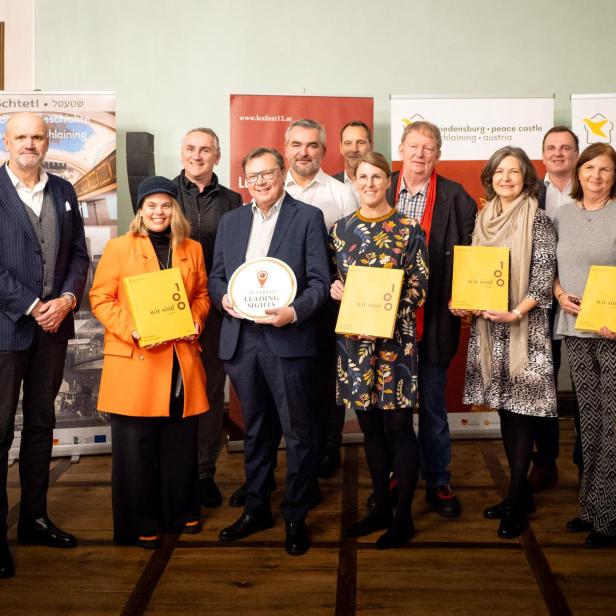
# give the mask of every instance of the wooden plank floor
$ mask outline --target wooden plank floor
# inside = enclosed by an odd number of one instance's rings
[[[546,615],[605,616],[616,613],[616,549],[592,551],[583,547],[584,535],[565,533],[565,522],[576,515],[577,473],[571,461],[572,431],[569,419],[561,420],[560,482],[557,487],[537,496],[538,512],[531,517],[531,527],[519,540],[503,541],[496,536],[497,523],[482,519],[481,509],[499,500],[506,485],[506,462],[499,441],[455,441],[452,467],[454,485],[464,505],[461,519],[445,521],[429,510],[424,501],[421,483],[414,503],[415,539],[404,549],[380,552],[373,548],[377,534],[359,540],[342,538],[341,527],[364,514],[370,483],[362,449],[357,446],[346,446],[343,467],[332,479],[321,482],[325,500],[309,517],[313,547],[304,557],[290,557],[283,550],[284,525],[276,509],[281,496],[281,487],[274,496],[275,528],[234,544],[221,544],[216,537],[220,529],[234,521],[240,510],[227,507],[205,511],[203,532],[193,536],[165,536],[160,548],[153,552],[111,545],[110,456],[83,457],[77,465],[63,459],[52,461],[49,509],[55,522],[79,535],[80,547],[67,551],[15,545],[18,491],[18,465],[9,470],[10,525],[9,538],[17,569],[17,577],[0,581],[0,615],[118,615],[157,614],[189,616],[193,614],[224,615],[389,615]],[[227,498],[243,478],[241,454],[222,453],[217,479]],[[284,457],[281,453],[277,484],[283,484]]]

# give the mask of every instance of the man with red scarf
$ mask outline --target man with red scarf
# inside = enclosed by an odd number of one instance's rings
[[[451,489],[449,466],[451,455],[451,447],[445,397],[447,371],[450,361],[457,351],[461,319],[452,316],[447,306],[451,295],[454,245],[470,245],[476,212],[476,204],[461,185],[436,174],[435,168],[440,158],[442,141],[438,126],[426,121],[417,121],[404,128],[399,149],[403,170],[393,174],[388,199],[389,203],[405,214],[420,221],[425,233],[429,252],[430,277],[426,304],[417,314],[417,332],[419,344],[419,434],[422,474],[426,482],[426,499],[442,517],[458,517],[461,512],[460,502]]]

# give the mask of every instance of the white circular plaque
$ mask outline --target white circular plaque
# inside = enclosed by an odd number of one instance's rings
[[[265,313],[266,309],[286,307],[294,300],[297,289],[297,283],[295,275],[291,268],[284,262],[278,259],[270,257],[264,257],[247,261],[234,272],[228,284],[228,293],[229,299],[235,310],[245,318],[252,320],[270,317]]]

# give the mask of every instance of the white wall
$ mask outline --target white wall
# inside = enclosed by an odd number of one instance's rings
[[[34,86],[34,55],[35,51],[34,38],[34,0],[0,0],[0,21],[5,22],[5,73],[4,86],[6,90],[31,90]]]
[[[203,124],[213,127],[221,136],[223,157],[218,173],[223,183],[228,180],[228,107],[230,92],[257,92],[358,95],[375,97],[376,146],[388,152],[388,93],[409,94],[520,95],[556,95],[556,122],[569,121],[569,93],[616,92],[616,72],[613,67],[616,50],[616,3],[609,0],[439,0],[313,0],[301,3],[284,0],[104,0],[36,0],[36,87],[45,90],[114,90],[118,97],[120,208],[122,225],[126,224],[130,210],[125,173],[124,132],[145,130],[155,134],[157,172],[173,177],[179,170],[178,151],[181,137],[187,128]]]

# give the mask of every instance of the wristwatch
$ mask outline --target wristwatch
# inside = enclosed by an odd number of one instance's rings
[[[66,300],[69,311],[69,312],[73,310],[76,306],[77,302],[75,296],[71,293],[65,293],[60,297],[62,297]]]

